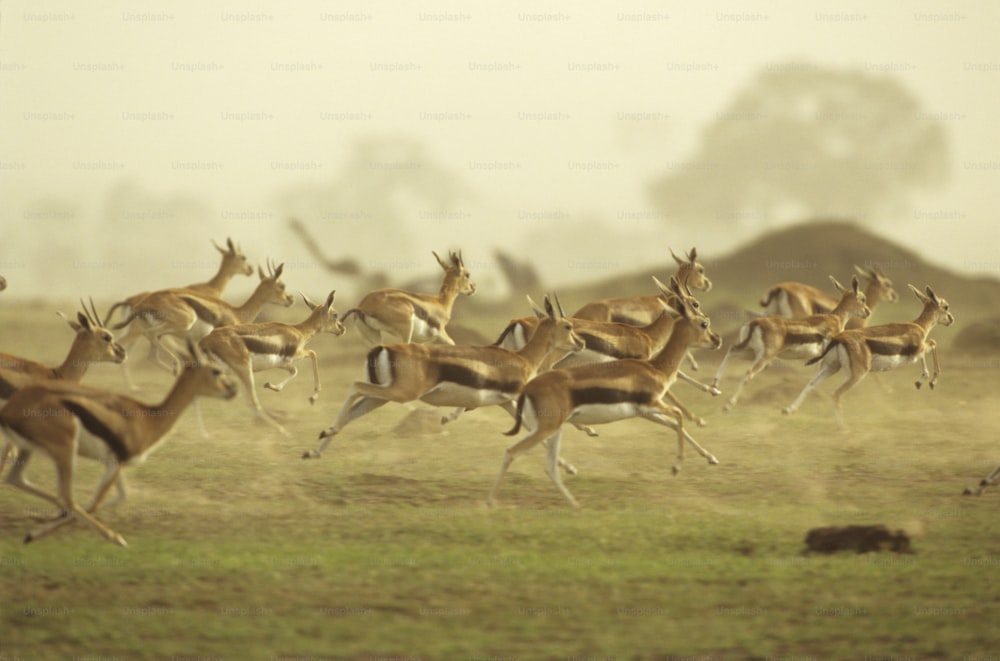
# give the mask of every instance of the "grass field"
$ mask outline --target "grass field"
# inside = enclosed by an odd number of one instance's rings
[[[24,533],[53,512],[44,502],[4,485],[0,490],[0,659],[707,659],[997,659],[1000,552],[999,489],[974,499],[959,495],[1000,462],[996,390],[1000,357],[970,360],[942,352],[944,372],[935,391],[913,389],[916,366],[866,381],[844,398],[850,433],[838,431],[829,403],[830,382],[792,418],[779,414],[812,372],[796,366],[774,366],[749,385],[737,410],[723,414],[721,402],[679,384],[674,391],[709,423],[693,435],[722,461],[711,467],[691,451],[679,476],[669,474],[675,445],[670,431],[639,420],[603,427],[597,439],[566,429],[562,454],[581,470],[566,482],[583,507],[571,509],[545,475],[539,449],[514,463],[494,510],[484,504],[506,445],[510,419],[499,409],[469,413],[440,434],[396,429],[411,410],[391,404],[352,424],[314,462],[299,459],[336,415],[350,381],[361,374],[363,349],[354,334],[317,339],[325,388],[315,408],[308,405],[311,382],[308,364],[283,393],[260,390],[264,404],[287,411],[288,439],[253,421],[245,399],[202,403],[211,438],[201,439],[190,411],[161,450],[130,474],[130,499],[100,516],[130,542],[123,550],[77,524],[30,545],[21,544]],[[817,525],[879,522],[911,533],[914,554],[803,556],[805,531]],[[0,310],[1,349],[58,362],[71,335],[46,306]],[[146,400],[162,397],[171,379],[142,361],[143,347],[132,358]],[[100,364],[84,380],[122,390],[118,368]],[[88,498],[101,467],[80,462],[77,492]],[[29,471],[37,483],[52,485],[51,464],[40,458]],[[711,374],[721,354],[702,353],[702,374]],[[735,363],[723,387],[730,388],[745,364]]]

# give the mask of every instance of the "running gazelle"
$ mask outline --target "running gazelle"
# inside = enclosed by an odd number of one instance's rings
[[[936,342],[927,337],[935,325],[951,326],[955,320],[947,300],[938,297],[928,285],[923,293],[912,285],[907,285],[924,306],[914,322],[903,322],[846,330],[834,336],[821,355],[809,360],[807,364],[820,363],[819,372],[808,382],[799,395],[783,412],[789,415],[798,410],[807,395],[817,386],[842,368],[846,370],[847,378],[833,393],[834,411],[839,424],[844,427],[840,402],[842,396],[870,372],[888,371],[920,360],[922,367],[921,377],[914,383],[919,390],[925,380],[934,389],[940,370]],[[930,352],[934,366],[933,375],[928,369],[926,356]]]
[[[34,453],[45,454],[55,463],[59,495],[50,494],[30,485],[20,485],[23,489],[62,508],[62,515],[28,533],[25,542],[33,541],[74,520],[81,520],[110,541],[125,547],[126,539],[93,516],[112,486],[117,482],[123,468],[144,462],[173,427],[180,415],[193,399],[200,396],[231,398],[237,393],[236,384],[217,366],[206,362],[197,346],[188,343],[188,350],[195,360],[187,364],[162,402],[155,405],[148,405],[125,396],[77,384],[49,381],[32,384],[14,393],[0,412],[0,430],[19,448],[22,463],[26,464]],[[73,491],[73,479],[77,454],[101,461],[107,466],[92,501],[86,509],[77,504]]]
[[[432,252],[445,274],[438,295],[411,292],[399,289],[377,289],[365,295],[357,306],[346,311],[341,319],[346,322],[350,317],[357,317],[357,327],[364,339],[372,346],[382,341],[382,334],[392,335],[403,342],[441,342],[451,345],[455,344],[446,330],[457,295],[473,295],[476,289],[460,252],[451,252],[447,262]]]
[[[559,490],[574,507],[579,505],[564,485],[557,468],[562,423],[602,424],[635,417],[641,417],[676,430],[678,439],[677,460],[673,467],[675,475],[679,470],[686,440],[712,465],[719,461],[696,442],[684,428],[682,410],[664,400],[678,401],[669,391],[676,380],[681,361],[690,347],[719,349],[723,341],[710,327],[709,319],[694,306],[691,297],[684,296],[679,304],[680,317],[666,346],[650,361],[627,359],[554,370],[540,374],[526,385],[517,399],[516,425],[506,434],[515,436],[523,425],[529,430],[529,434],[506,450],[497,478],[487,500],[493,504],[507,470],[514,459],[539,443],[547,444],[546,471]],[[679,292],[678,283],[672,278],[671,289]]]
[[[516,352],[494,346],[482,346],[400,343],[375,346],[368,354],[366,364],[366,379],[354,382],[334,424],[321,432],[319,447],[304,453],[303,458],[319,458],[332,438],[351,422],[391,401],[405,403],[419,400],[430,405],[470,409],[499,404],[513,413],[511,402],[536,372],[540,363],[550,351],[564,352],[581,350],[585,344],[574,332],[571,321],[558,312],[551,299],[547,296],[544,303],[546,316],[526,346]]]
[[[871,313],[865,294],[860,291],[858,277],[853,277],[851,289],[843,287],[834,277],[829,276],[833,284],[842,296],[830,313],[816,314],[800,319],[772,316],[754,318],[740,328],[738,339],[728,350],[715,375],[712,386],[718,387],[730,359],[737,355],[751,358],[753,362],[725,404],[724,409],[729,411],[737,402],[742,390],[753,378],[776,358],[797,359],[808,359],[819,355],[831,337],[844,330],[848,321],[857,318],[866,319]]]

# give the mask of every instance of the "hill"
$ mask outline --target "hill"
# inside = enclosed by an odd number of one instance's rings
[[[911,283],[920,288],[929,285],[952,304],[959,325],[995,316],[996,303],[1000,298],[1000,280],[963,276],[928,262],[917,254],[854,223],[843,221],[814,221],[769,233],[720,258],[712,255],[709,246],[698,246],[701,258],[714,284],[712,291],[699,297],[718,326],[729,327],[725,320],[760,311],[759,300],[769,287],[779,282],[795,280],[830,291],[829,275],[833,275],[846,285],[856,265],[866,268],[879,268],[892,280],[901,297],[900,304],[878,311],[875,323],[912,318],[920,306],[905,285]],[[584,300],[652,291],[649,271],[620,276],[567,291],[564,299]],[[668,258],[656,273],[661,277],[674,271],[675,263]]]

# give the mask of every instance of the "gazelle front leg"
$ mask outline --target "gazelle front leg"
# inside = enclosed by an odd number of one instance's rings
[[[706,423],[704,419],[696,415],[688,408],[671,392],[667,391],[664,396],[688,419],[696,423],[699,427],[703,427]]]
[[[712,384],[706,384],[688,375],[681,371],[678,371],[677,377],[701,391],[709,393],[713,396],[718,396],[722,394],[722,392],[717,386],[718,378],[714,379]]]
[[[920,389],[924,380],[929,380],[928,384],[931,389],[935,387],[937,379],[940,373],[940,366],[938,354],[936,348],[936,341],[928,339],[926,343],[928,350],[921,355],[921,363],[922,369],[920,378],[915,383],[916,388]],[[928,369],[926,356],[928,351],[931,353],[934,369],[933,376]]]

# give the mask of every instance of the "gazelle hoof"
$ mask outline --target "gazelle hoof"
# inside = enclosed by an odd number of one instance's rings
[[[794,409],[790,407],[785,407],[783,408],[782,409],[782,414],[787,415],[789,415],[795,412],[795,409]]]
[[[719,396],[723,393],[722,392],[719,388],[714,385],[709,388],[708,392],[714,397]]]
[[[708,456],[708,461],[709,465],[717,465],[720,463],[718,459],[713,455]]]
[[[277,392],[280,392],[281,389],[277,387],[273,384],[271,382],[267,382],[264,384],[264,388],[267,389]]]
[[[680,466],[676,464],[672,466],[672,475],[676,476],[680,471]]]
[[[920,390],[922,385],[922,382],[918,380],[918,381],[915,382],[915,386],[917,390]]]
[[[301,458],[304,459],[317,459],[321,457],[321,453],[317,450],[309,450],[304,452]]]

